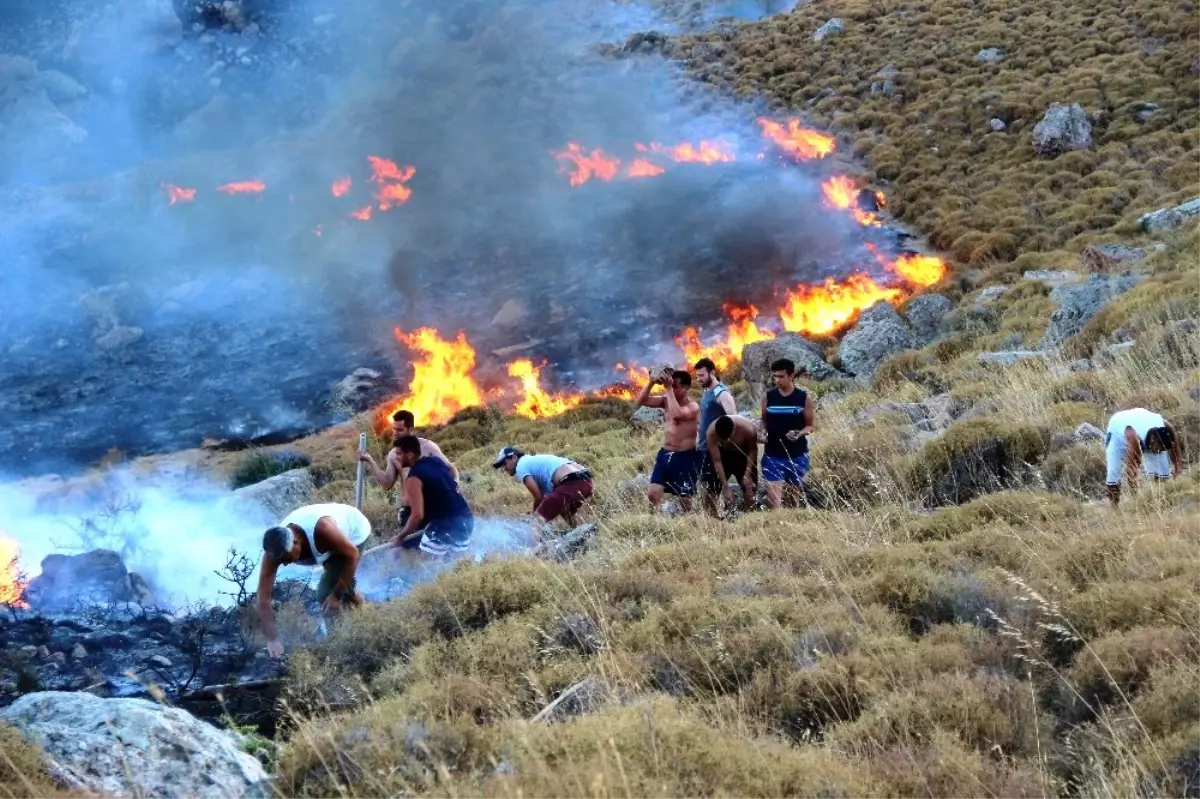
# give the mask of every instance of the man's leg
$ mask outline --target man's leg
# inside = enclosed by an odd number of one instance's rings
[[[765,490],[768,509],[775,510],[781,508],[782,500],[783,483],[785,478],[783,464],[775,456],[764,455],[762,459],[762,475],[766,485]]]
[[[1122,474],[1125,456],[1124,437],[1107,433],[1106,438],[1106,477],[1107,495],[1113,508],[1118,507],[1120,499]]]
[[[660,449],[657,455],[650,479],[650,485],[645,490],[651,513],[657,513],[661,506],[665,488],[669,480],[668,467],[670,455],[665,449]]]

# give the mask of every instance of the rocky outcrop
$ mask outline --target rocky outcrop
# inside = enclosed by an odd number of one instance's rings
[[[898,352],[919,347],[919,340],[890,303],[880,301],[862,313],[855,326],[842,340],[838,353],[843,367],[854,376],[861,378],[870,376],[884,359]]]
[[[796,364],[797,374],[821,380],[846,376],[825,361],[821,347],[796,333],[783,333],[776,338],[753,343],[744,347],[742,355],[743,372],[752,406],[756,406],[767,389],[773,385],[770,364],[776,360],[783,358],[792,360]]]
[[[1139,223],[1145,231],[1153,233],[1178,227],[1188,220],[1200,213],[1200,197],[1174,207],[1160,209],[1146,214],[1139,218]]]
[[[904,314],[921,346],[929,343],[937,336],[943,320],[952,309],[952,304],[948,298],[940,294],[932,293],[919,295],[907,303]]]
[[[832,18],[824,23],[813,33],[813,42],[820,42],[828,38],[838,35],[844,31],[844,23],[842,19],[838,18]]]
[[[310,471],[306,467],[291,470],[251,485],[235,490],[233,494],[236,502],[250,510],[256,510],[261,521],[269,524],[282,518],[295,509],[306,504],[311,500],[315,485]]]
[[[1096,275],[1081,283],[1060,285],[1049,294],[1056,307],[1052,314],[1047,332],[1039,344],[1039,348],[1044,349],[1058,346],[1082,330],[1087,321],[1111,302],[1113,298],[1133,288],[1145,276],[1128,274],[1114,277]]]
[[[26,593],[26,600],[35,611],[47,613],[71,611],[97,604],[104,605],[131,603],[151,607],[156,603],[153,594],[143,579],[138,575],[128,572],[121,556],[115,551],[100,549],[77,555],[52,554],[43,559],[40,574],[31,581]]]
[[[106,699],[84,692],[42,692],[27,694],[0,712],[0,719],[18,728],[33,742],[40,746],[58,771],[65,774],[88,792],[125,796],[168,797],[241,797],[261,792],[269,778],[259,761],[245,752],[236,737],[195,718],[183,710],[140,699]]]
[[[1053,158],[1067,151],[1088,149],[1092,146],[1091,125],[1084,110],[1078,103],[1066,104],[1052,103],[1041,121],[1034,127],[1032,135],[1034,151],[1041,158]]]
[[[1141,248],[1122,245],[1102,244],[1087,245],[1081,252],[1081,260],[1084,270],[1090,272],[1112,272],[1118,269],[1125,269],[1144,258],[1147,254],[1145,250]]]

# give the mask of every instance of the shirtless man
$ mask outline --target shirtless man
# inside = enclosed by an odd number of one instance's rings
[[[659,377],[648,382],[637,399],[636,405],[663,409],[665,414],[664,443],[657,455],[647,496],[652,512],[659,511],[664,492],[677,496],[684,512],[690,510],[692,497],[695,493],[701,464],[696,444],[699,419],[699,405],[687,396],[692,379],[687,371],[664,369]],[[657,384],[663,385],[666,390],[661,394],[650,396],[651,389]]]
[[[257,596],[257,606],[270,657],[279,658],[284,652],[278,632],[272,606],[272,596],[278,570],[282,566],[292,564],[323,567],[323,574],[317,589],[317,597],[327,618],[338,614],[344,605],[361,606],[364,597],[356,589],[356,572],[364,546],[372,532],[370,523],[360,511],[349,505],[329,503],[309,505],[293,511],[278,526],[268,529],[264,535]]]
[[[386,457],[387,468],[383,471],[379,468],[370,454],[366,452],[359,453],[358,460],[366,463],[378,485],[383,491],[389,491],[399,482],[403,486],[409,470],[400,465],[401,458],[396,442],[402,437],[415,434],[415,417],[410,411],[402,409],[395,412],[392,417],[392,424],[394,437],[393,444]],[[449,468],[455,482],[459,483],[459,473],[437,444],[425,438],[418,438],[421,448],[421,457],[435,457],[445,462]],[[402,494],[397,516],[399,522],[403,527],[412,511]]]
[[[727,506],[731,505],[734,499],[732,486],[728,483],[731,477],[739,481],[743,489],[743,509],[749,510],[757,496],[758,428],[752,420],[740,415],[725,415],[715,419],[706,431],[706,445],[708,456],[703,477],[707,496],[722,495]],[[710,511],[715,514],[715,501]]]

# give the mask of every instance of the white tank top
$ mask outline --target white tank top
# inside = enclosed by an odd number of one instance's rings
[[[1165,420],[1161,415],[1142,408],[1134,408],[1117,412],[1111,417],[1106,431],[1114,436],[1123,436],[1126,427],[1132,427],[1140,441],[1144,442],[1147,433],[1152,429],[1165,426]]]
[[[322,566],[329,557],[330,552],[318,553],[314,537],[314,529],[320,518],[328,516],[332,518],[340,529],[355,546],[360,546],[371,536],[371,526],[369,520],[356,507],[335,503],[327,503],[304,506],[292,512],[281,522],[281,526],[296,525],[304,531],[317,566]]]

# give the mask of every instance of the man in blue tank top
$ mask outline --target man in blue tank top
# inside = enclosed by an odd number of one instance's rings
[[[465,552],[474,527],[474,518],[468,504],[458,490],[454,474],[442,459],[431,456],[422,456],[420,440],[415,436],[407,435],[395,440],[399,465],[408,470],[404,485],[405,500],[412,512],[401,530],[391,542],[391,546],[407,549],[415,549],[435,557],[443,557],[451,553]]]
[[[762,475],[766,485],[766,496],[768,507],[774,509],[781,507],[785,482],[790,488],[789,505],[794,503],[809,467],[809,458],[807,436],[814,431],[814,411],[811,398],[806,391],[795,386],[795,363],[785,358],[774,361],[771,365],[775,386],[767,392],[762,401],[761,416],[766,435],[762,461]]]
[[[716,418],[724,416],[733,416],[737,414],[736,402],[730,391],[720,380],[716,365],[710,358],[702,358],[695,363],[693,369],[697,383],[704,390],[699,402],[700,420],[697,432],[697,440],[698,460],[701,465],[701,483],[705,488],[702,498],[706,511],[715,517],[718,511],[716,499],[722,492],[722,488],[716,485],[716,473],[710,457],[706,436]]]

